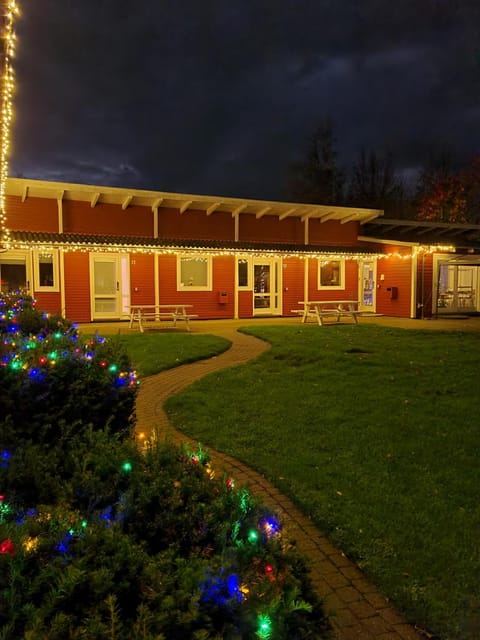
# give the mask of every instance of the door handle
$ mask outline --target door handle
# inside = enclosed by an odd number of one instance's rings
[[[119,290],[119,283],[117,280],[116,285],[116,289],[118,293]]]

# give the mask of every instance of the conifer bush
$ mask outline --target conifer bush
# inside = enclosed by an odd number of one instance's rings
[[[34,382],[50,398],[29,428],[24,412],[12,409],[0,425],[0,639],[5,640],[141,639],[254,640],[320,639],[328,637],[328,627],[320,605],[311,588],[305,564],[289,542],[278,518],[253,498],[246,487],[235,487],[234,478],[216,475],[202,446],[195,451],[166,444],[148,446],[142,451],[118,422],[112,427],[111,415],[106,411],[103,425],[74,412],[59,415],[72,400],[61,396],[85,382],[84,373],[101,361],[94,356],[85,363],[68,369],[68,386],[64,382],[64,370],[53,365],[44,368],[45,378]],[[29,373],[43,351],[25,356],[25,336],[15,330],[17,348],[8,340],[2,344],[7,357],[1,370],[13,390],[18,375],[20,389],[31,384]],[[26,367],[10,367],[18,352]],[[103,386],[106,397],[112,392],[106,381]],[[29,314],[29,332],[33,325]]]

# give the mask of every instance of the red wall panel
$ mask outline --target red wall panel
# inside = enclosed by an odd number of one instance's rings
[[[424,317],[431,317],[433,311],[436,307],[433,298],[434,289],[433,260],[433,254],[422,254],[418,256],[417,265],[417,298],[416,315],[418,318],[422,317],[422,308]]]
[[[294,315],[292,309],[300,309],[299,301],[304,300],[304,276],[305,260],[299,258],[283,259],[283,308],[282,315]]]
[[[238,314],[239,318],[251,318],[253,315],[253,291],[241,290],[243,291],[239,291],[238,310]]]
[[[230,213],[214,213],[208,217],[204,211],[189,210],[182,214],[176,209],[165,209],[159,209],[158,220],[158,233],[160,238],[173,239],[192,239],[215,240],[226,240],[233,241],[235,236],[235,223]]]
[[[90,299],[89,254],[80,252],[66,252],[64,261],[65,283],[65,315],[67,319],[71,319],[77,322],[90,322],[91,318]]]
[[[146,305],[155,303],[155,271],[154,256],[147,254],[130,254],[130,279],[131,303],[138,305]]]
[[[353,222],[343,224],[333,220],[322,223],[317,219],[309,219],[309,244],[320,245],[355,246],[359,244],[357,238],[359,231],[359,223]]]
[[[61,296],[59,292],[41,292],[35,292],[34,296],[36,301],[36,307],[40,312],[47,311],[52,314],[57,315],[62,315],[61,302]]]
[[[58,232],[58,210],[56,200],[52,200],[40,198],[28,198],[22,203],[21,198],[16,196],[6,196],[6,204],[7,226],[10,230],[41,232],[49,232],[53,233]]]
[[[153,214],[150,208],[137,206],[128,207],[125,211],[118,205],[100,203],[92,208],[88,202],[72,201],[64,200],[63,205],[63,220],[64,232],[103,235],[153,237]]]
[[[410,256],[404,259],[395,256],[379,259],[377,263],[377,281],[376,312],[389,316],[409,317],[411,306],[411,269],[412,265]],[[386,253],[402,253],[409,256],[411,251],[392,246],[388,246],[384,248]],[[390,290],[393,287],[397,287],[398,295],[397,299],[392,299]],[[380,279],[383,273],[384,279]]]
[[[259,219],[252,215],[240,215],[239,226],[239,240],[251,242],[272,242],[296,244],[303,244],[304,240],[304,226],[299,218],[287,218],[281,221],[275,216],[265,216]]]

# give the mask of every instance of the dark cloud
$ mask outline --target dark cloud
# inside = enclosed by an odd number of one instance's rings
[[[20,3],[23,15],[18,23],[17,90],[11,174],[40,178],[234,196],[285,198],[289,165],[302,154],[310,134],[327,115],[333,118],[341,161],[348,166],[361,146],[390,151],[405,172],[414,173],[434,145],[449,144],[462,156],[480,151],[480,3],[473,0],[218,0],[38,0]]]

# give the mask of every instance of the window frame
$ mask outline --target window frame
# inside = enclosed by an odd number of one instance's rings
[[[177,255],[176,269],[177,281],[177,291],[185,292],[186,291],[212,291],[212,256],[208,255],[190,255],[184,254],[182,255]],[[207,285],[186,285],[181,282],[182,270],[182,260],[198,260],[205,261],[207,266]]]
[[[341,258],[337,258],[339,259],[319,260],[318,259],[317,281],[317,288],[322,291],[329,290],[345,290],[346,286],[345,277],[345,259]],[[321,280],[321,271],[322,267],[331,262],[339,262],[339,274],[340,280],[338,285],[322,285]]]
[[[59,283],[59,253],[57,249],[46,250],[38,249],[33,250],[33,266],[34,286],[33,290],[36,292],[59,292],[60,288]],[[52,285],[40,285],[40,256],[47,253],[51,254],[53,259],[53,281]]]
[[[236,267],[236,271],[237,285],[238,289],[243,291],[252,290],[253,286],[252,259],[249,257],[245,258],[237,258]],[[240,285],[239,280],[239,275],[238,271],[240,262],[245,263],[247,267],[247,285]]]

